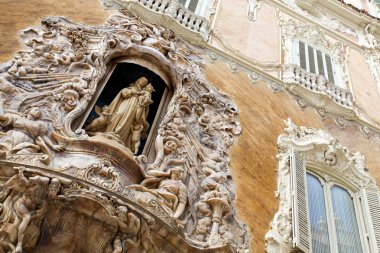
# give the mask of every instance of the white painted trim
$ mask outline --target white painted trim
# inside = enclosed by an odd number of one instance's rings
[[[285,123],[287,127],[284,129],[287,133],[279,136],[277,143],[279,150],[277,157],[279,161],[278,168],[278,185],[277,195],[279,199],[280,207],[272,222],[271,230],[266,234],[265,238],[267,242],[266,247],[266,253],[281,253],[290,252],[292,248],[292,231],[288,229],[292,227],[291,204],[291,192],[289,189],[292,184],[290,180],[292,177],[289,162],[289,160],[294,149],[301,153],[306,162],[306,169],[314,174],[318,174],[327,182],[336,184],[348,190],[354,197],[354,203],[356,216],[364,252],[376,252],[367,250],[370,248],[375,248],[374,236],[370,237],[369,241],[365,238],[366,231],[373,231],[373,227],[367,222],[365,216],[369,214],[368,204],[365,203],[365,198],[359,199],[364,188],[379,193],[375,180],[365,169],[365,159],[363,155],[358,152],[352,153],[328,133],[324,131],[317,129],[295,126],[289,118]],[[337,252],[337,249],[331,248],[332,252]]]

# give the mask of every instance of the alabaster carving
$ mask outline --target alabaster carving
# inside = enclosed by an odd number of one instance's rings
[[[125,11],[125,15],[115,15],[108,18],[106,24],[96,27],[72,22],[62,17],[52,17],[44,19],[41,27],[24,30],[20,34],[27,47],[16,54],[14,59],[0,66],[0,97],[1,147],[0,174],[4,191],[3,206],[0,218],[10,224],[1,226],[2,243],[0,249],[5,252],[123,252],[240,252],[248,250],[249,237],[247,229],[236,218],[234,185],[229,170],[228,148],[242,129],[237,120],[238,110],[229,97],[212,87],[203,77],[201,66],[203,62],[196,49],[163,27],[147,23]],[[150,156],[133,156],[139,148],[141,137],[147,130],[146,118],[155,84],[141,76],[131,85],[125,84],[110,104],[96,109],[99,116],[87,125],[85,130],[81,128],[108,79],[117,62],[128,62],[141,65],[153,71],[162,78],[173,95],[159,120],[157,127],[150,132],[154,149]],[[26,209],[18,210],[20,201],[25,201]],[[16,167],[24,167],[20,173]],[[8,208],[14,217],[9,216]]]
[[[289,120],[285,121],[286,129],[285,127],[286,134],[279,135],[277,143],[279,150],[277,157],[278,159],[278,181],[276,195],[279,199],[279,210],[275,215],[271,225],[271,230],[267,232],[265,237],[266,241],[266,252],[271,253],[281,253],[290,252],[293,246],[292,229],[292,201],[290,157],[293,149],[301,153],[307,164],[313,164],[314,167],[318,167],[321,173],[327,177],[331,174],[337,177],[351,182],[355,187],[377,192],[378,190],[375,181],[371,175],[366,171],[365,160],[364,156],[360,152],[351,153],[348,148],[342,145],[328,133],[318,129],[308,128],[302,126],[298,127]]]
[[[147,78],[142,77],[128,87],[121,90],[109,106],[104,106],[102,110],[97,109],[99,117],[93,120],[86,128],[86,130],[91,131],[112,133],[116,134],[125,145],[128,148],[135,154],[136,154],[139,148],[142,133],[145,133],[149,125],[146,120],[149,112],[149,105],[154,102],[151,98],[151,94],[154,90],[152,85],[148,83]]]

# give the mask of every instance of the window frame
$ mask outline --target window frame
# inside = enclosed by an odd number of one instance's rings
[[[334,56],[329,52],[325,49],[314,45],[302,39],[297,38],[293,40],[292,51],[293,51],[292,58],[293,64],[294,64],[301,68],[299,46],[300,42],[304,43],[305,49],[305,53],[306,69],[307,72],[323,76],[332,84],[342,89],[347,90],[346,84],[344,82],[341,77],[341,74],[337,65],[334,61]],[[315,73],[310,71],[310,59],[308,49],[310,46],[313,50]],[[326,60],[326,56],[329,56],[331,61],[332,74],[334,80],[331,81],[328,77],[328,73]],[[317,51],[320,51],[322,55],[323,67],[323,74],[320,73],[317,55]]]
[[[370,252],[368,242],[363,235],[367,235],[367,231],[363,211],[364,206],[361,200],[361,194],[360,189],[348,181],[347,180],[343,180],[332,173],[326,173],[326,169],[321,173],[319,168],[318,170],[318,166],[310,162],[306,161],[306,175],[309,174],[317,178],[323,187],[325,207],[326,214],[328,226],[330,247],[331,252],[339,252],[338,247],[337,235],[336,230],[336,226],[333,216],[334,218],[333,204],[331,190],[333,186],[337,186],[347,191],[352,198],[355,211],[355,216],[358,228],[358,231],[363,252]],[[308,186],[306,182],[306,192]]]
[[[278,157],[278,181],[276,195],[279,200],[279,208],[271,224],[271,228],[265,236],[267,253],[290,252],[297,251],[308,253],[312,252],[311,237],[311,230],[308,200],[307,196],[306,171],[319,175],[330,184],[340,186],[354,196],[353,201],[363,252],[380,253],[380,208],[380,192],[375,180],[365,169],[365,157],[358,152],[351,153],[347,147],[343,146],[327,132],[318,129],[295,126],[289,118],[285,123],[287,134],[281,134],[278,138],[277,145],[279,149]],[[336,240],[334,248],[330,248],[333,252],[338,245]],[[325,202],[326,210],[328,205],[333,205]],[[330,224],[329,231],[333,228]]]

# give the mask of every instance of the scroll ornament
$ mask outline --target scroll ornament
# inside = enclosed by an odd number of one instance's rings
[[[208,84],[202,75],[200,52],[165,28],[147,23],[125,11],[123,15],[110,16],[104,25],[96,27],[72,22],[62,17],[50,17],[43,20],[41,27],[24,30],[20,33],[27,48],[18,52],[12,60],[0,65],[0,120],[2,133],[0,137],[0,170],[2,178],[7,178],[2,184],[2,208],[0,212],[0,252],[52,252],[62,248],[67,252],[155,252],[159,249],[169,252],[214,250],[230,252],[247,251],[249,240],[248,229],[237,220],[235,205],[235,189],[229,169],[228,147],[232,145],[234,136],[240,134],[241,128],[236,118],[239,112],[229,97]],[[121,135],[114,135],[118,125],[110,126],[100,134],[90,134],[102,128],[118,111],[118,107],[98,108],[99,117],[87,127],[87,131],[79,128],[81,120],[100,91],[99,85],[115,60],[121,57],[137,63],[146,61],[160,67],[162,75],[171,86],[173,96],[160,123],[154,140],[155,158],[151,161],[143,155],[136,157],[137,141],[128,146]],[[87,233],[87,228],[93,230],[94,237]],[[25,169],[15,169],[15,165],[20,166]],[[26,208],[21,210],[21,201]]]

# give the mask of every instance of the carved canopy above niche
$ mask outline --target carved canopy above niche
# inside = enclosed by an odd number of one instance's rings
[[[16,54],[14,59],[1,65],[0,84],[1,95],[0,110],[0,121],[2,125],[0,172],[3,185],[1,199],[3,206],[0,217],[0,249],[6,252],[140,252],[188,252],[219,251],[234,252],[247,250],[249,239],[246,228],[237,221],[234,203],[235,191],[228,165],[229,161],[227,150],[241,130],[236,118],[239,111],[229,97],[210,86],[203,77],[200,66],[202,62],[197,50],[163,27],[149,24],[129,13],[125,16],[119,15],[111,16],[103,26],[95,27],[72,22],[62,17],[52,17],[42,20],[42,27],[27,29],[20,33],[27,47]],[[173,96],[159,125],[154,142],[155,151],[153,161],[148,162],[145,156],[136,157],[120,138],[110,130],[90,135],[82,129],[77,129],[92,106],[117,61],[134,63],[145,67],[159,75],[173,92]]]

